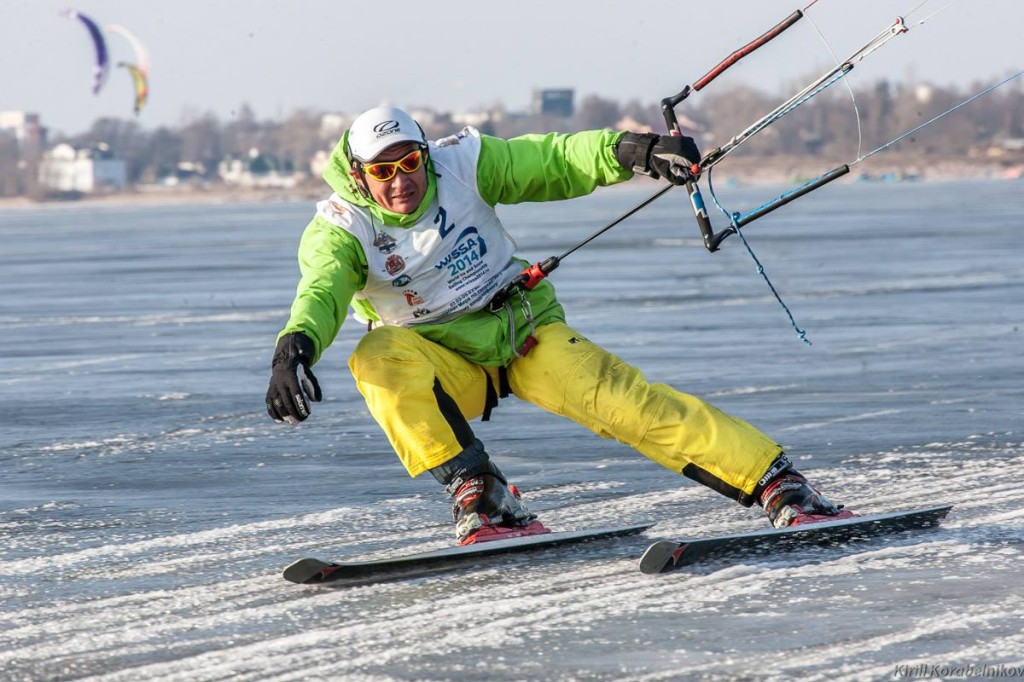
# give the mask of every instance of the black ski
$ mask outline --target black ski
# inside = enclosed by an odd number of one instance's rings
[[[794,550],[802,547],[834,545],[903,531],[936,526],[947,514],[953,505],[933,507],[889,513],[859,516],[843,520],[822,522],[760,532],[722,536],[684,539],[677,541],[660,541],[650,545],[640,560],[640,571],[646,574],[656,574],[675,570],[681,567],[730,556],[775,553]]]
[[[316,584],[332,582],[362,584],[449,570],[463,566],[480,563],[481,559],[507,553],[538,550],[601,539],[638,534],[653,526],[653,522],[629,526],[597,528],[571,531],[560,531],[486,542],[376,560],[348,562],[328,562],[313,558],[300,559],[287,567],[283,574],[285,579],[298,584]]]

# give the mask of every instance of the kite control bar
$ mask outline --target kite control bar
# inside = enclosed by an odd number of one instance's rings
[[[908,31],[903,18],[898,16],[895,21],[843,61],[837,61],[835,66],[747,128],[703,157],[697,166],[699,172],[707,171],[713,199],[714,193],[710,183],[710,172],[713,167],[747,140],[788,114],[846,76],[855,65],[891,39]],[[707,249],[713,253],[726,236],[737,233],[742,226],[848,173],[850,165],[842,165],[820,176],[793,191],[782,195],[745,215],[725,213],[730,219],[730,226],[716,234],[708,219],[704,203],[696,184],[687,184],[693,209]],[[662,101],[662,111],[671,134],[681,134],[674,108],[690,94],[700,90],[744,57],[771,41],[800,20],[806,10],[819,0],[814,0],[803,9],[795,11],[771,29],[731,54],[690,86],[686,86],[681,92]]]
[[[775,38],[798,21],[803,15],[802,10],[796,10],[780,23],[751,42],[735,51],[691,85],[687,85],[676,95],[662,100],[661,105],[662,111],[669,133],[674,136],[683,135],[674,108],[692,93],[699,91],[741,59]],[[715,163],[722,154],[719,147],[703,158],[692,170],[694,178],[685,183],[693,211],[705,245],[709,252],[715,252],[724,238],[736,231],[733,227],[718,233],[714,233],[697,181],[701,172]]]
[[[711,252],[717,251],[721,242],[747,224],[849,172],[849,165],[841,166],[779,197],[744,215],[733,215],[730,226],[716,233],[713,228],[697,181],[703,172],[710,169],[741,143],[809,99],[853,68],[853,62],[877,47],[883,41],[905,29],[900,19],[896,24],[807,89],[725,144],[713,150],[690,168],[691,177],[684,183],[706,248]],[[796,23],[804,16],[804,10],[796,10],[772,28],[732,53],[691,85],[687,85],[677,94],[662,100],[661,108],[669,133],[674,136],[683,135],[674,108],[692,93],[699,91],[737,62],[774,39]],[[562,255],[548,258],[525,269],[511,281],[497,291],[489,304],[489,309],[494,312],[500,310],[515,291],[531,290],[560,264],[561,260],[606,231],[656,200],[676,185],[669,184]],[[813,0],[804,9],[811,7],[818,0]]]

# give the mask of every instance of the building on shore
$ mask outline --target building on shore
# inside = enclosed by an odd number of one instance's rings
[[[43,153],[39,166],[38,179],[43,187],[50,191],[62,193],[79,193],[86,194],[123,189],[127,183],[126,165],[124,161],[115,157],[104,144],[88,149],[76,149],[70,145],[62,143]]]
[[[41,125],[40,114],[21,111],[1,111],[0,116],[0,131],[12,135],[18,144],[19,159],[29,159],[38,158],[46,146],[47,129]]]
[[[539,88],[534,90],[531,101],[530,114],[566,118],[570,118],[575,114],[574,97],[574,89],[568,88]]]
[[[306,173],[295,170],[290,162],[283,162],[272,154],[262,153],[256,148],[251,148],[246,158],[226,158],[218,164],[218,175],[225,184],[248,188],[269,189],[281,189],[294,188],[307,178]]]

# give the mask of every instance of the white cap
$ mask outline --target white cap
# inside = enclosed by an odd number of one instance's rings
[[[370,162],[389,147],[405,142],[414,142],[426,144],[423,132],[415,121],[404,111],[392,106],[381,106],[366,111],[356,118],[349,131],[348,142],[350,156],[363,163]]]

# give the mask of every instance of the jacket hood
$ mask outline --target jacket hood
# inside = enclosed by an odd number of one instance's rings
[[[345,151],[350,131],[346,131],[335,146],[328,163],[323,173],[323,178],[338,196],[347,202],[366,209],[385,225],[406,227],[415,224],[427,210],[436,193],[436,178],[434,173],[432,160],[429,154],[426,162],[428,186],[419,207],[412,214],[400,214],[385,209],[376,203],[373,199],[362,194],[355,180],[349,173],[352,168]]]

